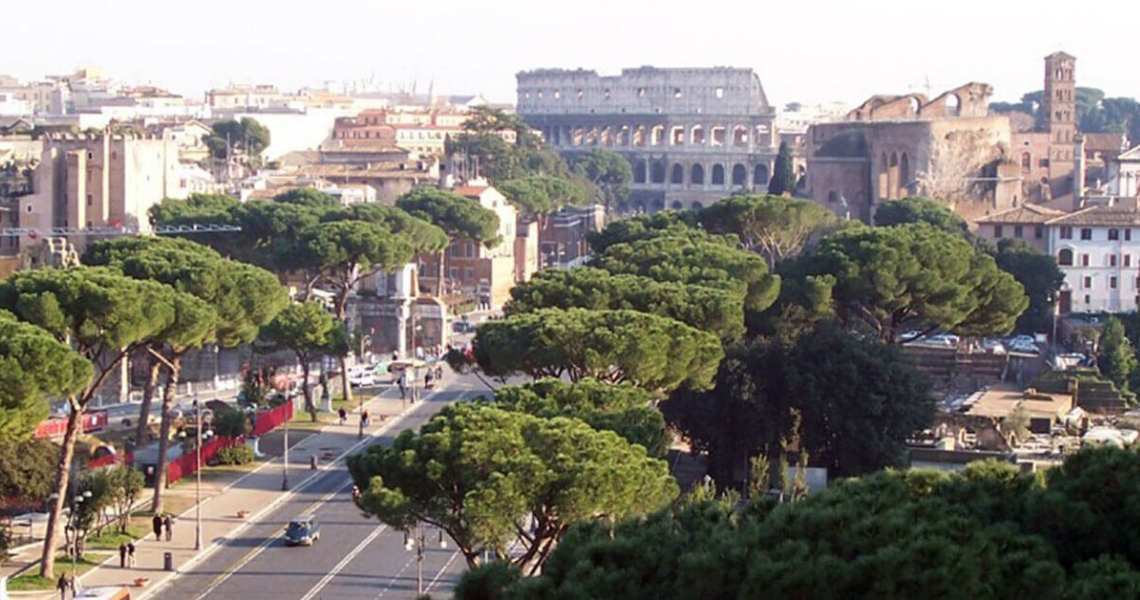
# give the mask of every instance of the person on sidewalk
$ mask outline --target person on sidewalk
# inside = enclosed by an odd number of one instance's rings
[[[128,566],[132,568],[136,566],[135,550],[136,550],[135,546],[132,542],[128,542],[127,546],[127,550]]]
[[[347,421],[347,412],[342,406],[338,411],[339,422],[341,426],[345,425]]]
[[[162,539],[163,520],[161,514],[155,514],[152,520],[152,528],[154,533],[156,537],[156,541],[161,541]]]
[[[406,399],[406,373],[402,373],[397,380],[397,384],[400,392],[401,400]]]
[[[163,524],[165,532],[166,541],[171,541],[172,539],[173,518],[169,513],[165,515],[163,520]]]
[[[127,546],[125,542],[124,542],[119,545],[120,568],[126,568],[127,562]]]
[[[369,426],[369,414],[367,410],[362,410],[361,415],[361,422],[364,428]]]
[[[61,573],[56,586],[60,593],[60,600],[67,600],[67,592],[70,590],[74,599],[75,595],[74,581],[65,573]]]

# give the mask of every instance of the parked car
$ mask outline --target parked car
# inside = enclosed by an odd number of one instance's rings
[[[981,346],[984,351],[994,354],[1003,355],[1007,353],[1006,346],[999,339],[991,338],[987,338],[982,341]]]
[[[1007,340],[1009,345],[1013,345],[1017,344],[1024,345],[1035,345],[1036,341],[1034,337],[1029,335],[1022,334],[1011,337]]]
[[[1034,341],[1026,342],[1022,340],[1011,341],[1008,346],[1009,350],[1013,352],[1032,354],[1036,355],[1040,353],[1040,350]]]
[[[319,523],[315,516],[309,516],[296,519],[290,522],[285,531],[284,537],[286,545],[292,546],[303,545],[311,545],[317,541],[320,537],[320,528]]]
[[[349,371],[349,382],[352,387],[375,386],[376,382],[374,371],[371,367],[360,367]]]

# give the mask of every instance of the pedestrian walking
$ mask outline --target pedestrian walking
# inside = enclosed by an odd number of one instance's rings
[[[428,390],[432,389],[433,379],[433,373],[430,367],[425,375],[425,380],[424,389]]]
[[[361,415],[361,422],[363,427],[369,427],[369,414],[367,410],[362,410]]]
[[[136,550],[135,546],[132,542],[128,542],[127,546],[128,562],[128,566],[132,568],[136,566],[135,550]]]
[[[397,384],[399,389],[402,400],[406,399],[406,391],[407,393],[406,384],[406,373],[402,373],[397,380]]]
[[[119,545],[120,568],[125,568],[127,564],[127,546],[125,542],[124,542]]]
[[[166,541],[171,541],[172,538],[173,518],[170,514],[166,514],[163,520],[163,524],[165,531]]]
[[[156,537],[156,541],[162,541],[163,520],[161,514],[155,514],[152,520],[152,528],[154,533]]]
[[[345,426],[347,419],[347,412],[342,406],[338,411],[339,422],[341,426]]]
[[[67,592],[70,588],[70,583],[66,573],[61,573],[56,586],[60,593],[60,600],[66,600],[66,596]],[[74,592],[73,597],[74,599]]]

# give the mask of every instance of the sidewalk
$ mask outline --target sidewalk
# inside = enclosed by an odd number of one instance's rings
[[[130,586],[140,577],[149,580],[145,587],[131,587],[133,599],[143,597],[175,573],[163,571],[164,552],[171,552],[176,570],[185,570],[212,551],[216,541],[233,535],[287,499],[291,495],[282,492],[282,459],[276,458],[263,464],[253,471],[228,477],[212,477],[202,483],[202,529],[203,551],[195,557],[194,544],[195,511],[193,505],[177,517],[172,542],[156,541],[152,535],[136,543],[136,567],[121,569],[117,553],[100,566],[80,576],[77,581],[80,588],[108,586]],[[316,455],[320,465],[326,466],[358,445],[359,422],[354,413],[345,426],[334,423],[324,426],[320,432],[304,437],[290,445],[289,489],[298,489],[309,477],[324,472],[309,470],[310,457]],[[387,426],[413,404],[405,406],[394,389],[382,388],[365,406],[371,415],[371,424],[365,431],[365,440]],[[195,487],[193,478],[188,478],[167,493],[194,497]],[[58,598],[58,592],[18,593],[21,598]],[[244,519],[237,516],[240,510],[248,513]]]

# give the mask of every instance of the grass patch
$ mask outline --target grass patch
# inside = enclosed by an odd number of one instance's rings
[[[129,519],[126,533],[121,532],[116,524],[106,528],[102,534],[88,537],[87,547],[96,550],[112,550],[117,551],[121,543],[131,542],[144,536],[151,531],[150,527],[149,518],[144,518],[140,516],[133,516]]]
[[[50,591],[56,589],[59,573],[71,573],[72,565],[70,557],[60,553],[56,558],[55,569],[58,575],[54,578],[48,579],[40,576],[37,572],[30,574],[13,576],[8,581],[8,590],[17,592],[24,591]],[[102,553],[88,553],[76,561],[76,575],[79,576],[97,566],[107,559],[109,555]],[[28,571],[38,571],[38,562],[29,567]]]

